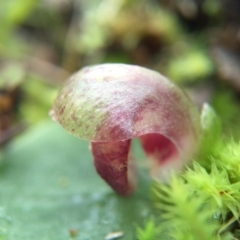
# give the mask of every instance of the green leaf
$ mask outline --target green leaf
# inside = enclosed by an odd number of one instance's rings
[[[56,123],[47,122],[30,130],[5,149],[3,158],[4,162],[0,170],[0,204],[3,214],[0,213],[0,239],[15,240],[49,240],[75,239],[81,240],[104,239],[107,234],[113,232],[124,231],[123,240],[130,240],[134,239],[136,224],[142,227],[144,220],[155,214],[149,199],[149,189],[148,184],[139,183],[139,189],[133,196],[126,198],[118,197],[100,178],[95,171],[88,146],[88,142],[73,137],[64,132]]]
[[[201,147],[199,152],[201,157],[207,156],[213,149],[214,145],[218,142],[221,137],[222,126],[221,125],[221,121],[217,114],[216,114],[214,110],[209,104],[205,103],[203,106],[201,114],[201,122],[203,135],[202,138],[202,142]]]

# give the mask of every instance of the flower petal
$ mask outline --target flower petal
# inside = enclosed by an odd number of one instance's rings
[[[125,196],[131,194],[135,188],[136,182],[135,172],[129,160],[129,153],[131,142],[131,140],[124,140],[126,141],[110,142],[92,142],[91,147],[94,159],[94,163],[97,171],[102,178],[119,194]]]

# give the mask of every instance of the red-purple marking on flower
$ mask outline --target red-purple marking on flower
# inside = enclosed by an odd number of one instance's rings
[[[165,77],[158,73],[138,66],[121,64],[103,64],[85,68],[75,74],[68,80],[55,101],[51,114],[53,118],[57,121],[70,133],[76,136],[90,141],[95,167],[102,178],[117,192],[122,195],[130,195],[134,189],[136,184],[135,168],[129,157],[131,138],[139,138],[143,148],[151,164],[151,174],[153,178],[167,182],[171,170],[181,170],[197,150],[200,138],[200,117],[198,111],[183,91]]]

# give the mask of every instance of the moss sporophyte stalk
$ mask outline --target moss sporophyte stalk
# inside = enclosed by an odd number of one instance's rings
[[[199,148],[201,137],[201,122],[200,115],[195,106],[183,91],[160,73],[138,66],[122,64],[104,64],[84,68],[72,76],[64,85],[56,98],[51,112],[52,118],[61,124],[63,128],[75,136],[90,141],[95,167],[100,176],[120,195],[130,195],[136,187],[136,177],[134,164],[129,156],[132,138],[138,138],[147,157],[151,164],[151,175],[155,180],[166,182],[172,170],[181,170],[190,160]]]

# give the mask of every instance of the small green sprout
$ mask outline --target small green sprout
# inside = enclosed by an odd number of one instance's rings
[[[184,239],[182,240],[188,239],[201,240],[205,239],[210,240],[215,239],[214,236],[218,228],[217,222],[213,218],[214,212],[207,204],[203,204],[205,199],[201,196],[197,196],[194,192],[190,190],[189,185],[179,176],[173,175],[169,185],[167,185],[156,183],[154,186],[154,191],[156,199],[156,204],[157,208],[161,210],[161,216],[164,221],[160,224],[164,228],[168,228],[170,236],[177,240]]]
[[[214,152],[212,158],[215,162],[219,169],[224,169],[226,170],[231,181],[232,182],[239,182],[240,180],[240,143],[239,141],[237,142],[232,139],[228,140],[222,141],[220,141],[218,145],[215,147]]]
[[[152,216],[145,224],[143,228],[137,227],[137,239],[140,240],[157,240],[157,237],[159,232],[159,228],[156,224],[156,222]]]
[[[240,203],[240,182],[235,183],[231,183],[229,179],[227,171],[223,168],[222,170],[218,168],[215,163],[212,163],[211,171],[209,173],[202,167],[198,163],[194,163],[193,169],[188,169],[183,177],[187,182],[189,187],[189,191],[190,191],[203,198],[203,202],[207,202],[212,205],[211,208],[216,210],[220,212],[223,219],[225,220],[226,216],[228,212],[232,212],[236,219],[240,218],[239,217]]]

